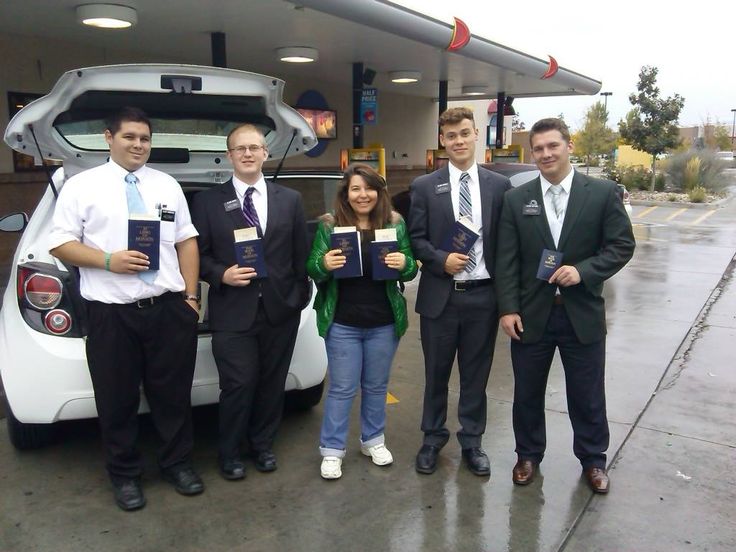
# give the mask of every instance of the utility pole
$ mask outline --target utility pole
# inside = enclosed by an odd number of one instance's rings
[[[612,92],[601,92],[600,95],[604,97],[604,110],[606,114],[606,117],[608,117],[607,106],[607,101],[608,97],[612,95]]]
[[[734,113],[733,117],[732,130],[732,150],[734,150],[734,140],[736,133],[736,109],[732,109],[730,110]]]

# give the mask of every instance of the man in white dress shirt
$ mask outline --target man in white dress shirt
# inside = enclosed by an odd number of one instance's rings
[[[114,486],[116,504],[125,511],[142,508],[146,502],[140,484],[144,464],[136,447],[141,383],[151,410],[151,419],[163,443],[159,451],[158,463],[163,475],[183,495],[193,495],[203,492],[203,483],[189,463],[193,444],[190,397],[196,356],[198,311],[197,290],[199,259],[196,236],[184,195],[178,182],[170,176],[146,166],[151,150],[151,124],[145,113],[135,108],[124,108],[108,121],[105,137],[110,149],[110,160],[105,164],[70,177],[61,190],[55,210],[49,251],[63,262],[79,267],[81,296],[87,301],[89,332],[86,341],[86,353],[95,395],[103,443],[107,454],[107,470]],[[159,270],[149,272],[149,256],[128,248],[128,221],[132,214],[155,215],[160,221]]]

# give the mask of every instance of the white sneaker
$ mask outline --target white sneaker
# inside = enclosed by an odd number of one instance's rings
[[[321,465],[321,477],[325,479],[339,479],[342,475],[341,466],[342,462],[342,458],[331,456],[323,457]]]
[[[387,449],[383,443],[381,443],[368,447],[361,445],[361,451],[363,455],[371,457],[374,464],[380,466],[384,466],[393,463],[393,458],[391,452]]]

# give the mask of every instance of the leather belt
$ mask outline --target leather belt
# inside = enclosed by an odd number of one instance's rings
[[[557,294],[554,298],[554,305],[564,305],[564,300],[561,294]]]
[[[141,299],[128,304],[124,304],[121,306],[132,306],[141,309],[148,308],[166,301],[170,301],[176,299],[182,299],[182,294],[179,292],[166,292],[158,296]]]
[[[474,280],[453,280],[454,288],[453,286],[454,291],[464,292],[464,291],[484,286],[491,285],[492,281],[493,281],[491,277],[486,279]]]

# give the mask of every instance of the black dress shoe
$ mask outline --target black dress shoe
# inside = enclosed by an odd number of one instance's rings
[[[188,496],[196,495],[202,493],[205,488],[201,479],[191,467],[179,467],[165,470],[163,474],[165,480],[173,485],[178,493]]]
[[[270,450],[265,450],[254,453],[255,466],[258,471],[263,472],[271,472],[277,469],[276,455]]]
[[[487,454],[479,447],[474,447],[472,448],[467,448],[462,450],[462,455],[470,471],[474,474],[480,476],[489,476],[491,471],[490,468],[490,463]]]
[[[415,468],[417,472],[425,474],[431,474],[436,471],[438,458],[440,450],[440,447],[432,445],[424,444],[418,452],[416,457]]]
[[[245,465],[238,459],[235,459],[226,461],[220,463],[220,472],[223,478],[231,481],[245,479]]]
[[[145,507],[146,501],[141,488],[140,483],[137,479],[129,479],[125,480],[113,481],[115,503],[123,510],[128,511],[136,510]]]

